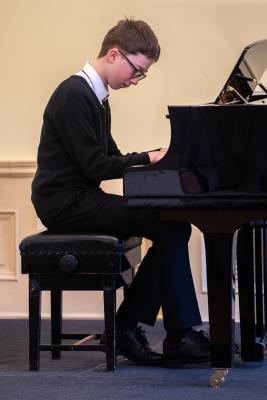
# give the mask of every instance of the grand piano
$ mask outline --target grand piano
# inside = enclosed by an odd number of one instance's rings
[[[258,280],[255,284],[255,236],[257,221],[261,234],[266,231],[265,224],[267,217],[267,80],[267,40],[262,40],[248,46],[244,49],[227,81],[215,100],[208,104],[189,106],[180,105],[168,106],[168,116],[171,128],[171,142],[165,157],[156,164],[129,168],[124,173],[124,194],[128,208],[156,208],[160,210],[161,219],[167,221],[187,221],[197,226],[204,235],[206,254],[209,315],[211,349],[211,364],[213,371],[210,380],[211,386],[220,386],[229,370],[233,365],[235,342],[235,281],[236,253],[239,289],[241,333],[241,356],[244,361],[261,361],[264,357],[264,341],[259,339],[259,316],[255,315],[254,292],[257,287],[257,310],[264,314],[263,292],[266,285],[266,262],[264,274],[258,266]],[[260,322],[262,338],[266,323],[263,317]],[[233,247],[233,239],[238,230],[237,246]],[[260,246],[264,249],[261,239]]]

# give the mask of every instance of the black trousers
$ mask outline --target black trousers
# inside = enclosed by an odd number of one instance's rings
[[[85,192],[75,197],[69,205],[42,218],[42,223],[50,229],[64,231],[80,231],[114,234],[120,236],[140,236],[150,239],[153,243],[142,261],[129,292],[119,308],[117,315],[120,319],[125,318],[151,325],[155,323],[160,307],[162,307],[164,325],[165,329],[182,329],[201,324],[201,319],[195,292],[191,271],[188,252],[188,242],[191,232],[191,226],[187,223],[171,223],[161,222],[159,212],[155,210],[141,209],[126,209],[124,200],[122,196],[108,194],[100,191],[95,194],[93,201],[94,205],[92,208],[92,193]]]

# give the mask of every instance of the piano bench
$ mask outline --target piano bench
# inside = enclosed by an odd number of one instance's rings
[[[21,263],[22,273],[29,275],[29,370],[39,370],[40,351],[51,351],[52,358],[57,359],[61,358],[61,351],[102,351],[106,353],[106,362],[107,370],[114,370],[116,366],[116,337],[115,333],[116,289],[123,287],[126,291],[134,276],[134,267],[141,261],[141,238],[136,237],[126,238],[120,238],[112,235],[56,233],[47,231],[29,236],[23,239],[20,244]],[[62,291],[103,291],[104,305],[105,345],[100,342],[101,334],[80,333],[74,334],[62,332]],[[40,344],[41,330],[41,294],[43,290],[50,291],[51,297],[51,344]],[[62,344],[63,339],[80,339],[76,344]],[[95,343],[84,344],[91,340]]]

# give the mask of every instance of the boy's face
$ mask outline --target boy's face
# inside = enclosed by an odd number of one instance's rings
[[[110,87],[115,90],[128,87],[131,85],[137,85],[139,81],[144,78],[146,73],[153,62],[153,61],[146,56],[140,53],[136,54],[127,54],[123,52],[118,49],[112,49],[111,53],[112,55],[112,62],[110,66],[107,82]]]

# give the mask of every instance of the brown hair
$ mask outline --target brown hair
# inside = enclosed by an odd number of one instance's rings
[[[129,19],[125,18],[124,20],[120,20],[114,27],[110,29],[104,38],[98,58],[105,56],[109,49],[113,47],[117,47],[121,50],[129,54],[135,54],[140,53],[157,62],[160,54],[160,48],[157,37],[150,27],[147,23],[141,20],[137,20]]]

